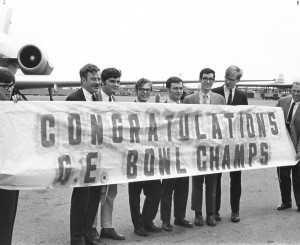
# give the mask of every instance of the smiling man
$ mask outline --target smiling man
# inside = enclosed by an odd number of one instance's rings
[[[19,190],[12,190],[0,189],[0,244],[5,245],[10,245],[12,241],[13,230],[16,214],[18,202]],[[12,95],[13,90],[15,83],[15,77],[8,69],[0,67],[0,101],[5,100],[10,100]]]
[[[125,236],[117,233],[113,227],[113,209],[114,201],[117,195],[117,184],[112,184],[105,186],[101,186],[101,197],[100,195],[101,201],[101,227],[100,238],[106,238],[116,240],[125,240]],[[120,83],[120,79],[122,74],[120,70],[113,68],[107,68],[102,71],[101,76],[102,88],[99,94],[102,101],[109,102],[115,102],[116,100],[114,96],[117,91],[118,91]],[[99,234],[97,230],[97,223],[98,215],[95,216],[95,221],[93,225],[93,231],[94,239],[96,240],[100,239]]]
[[[293,166],[278,167],[277,170],[280,188],[281,195],[281,199],[282,203],[276,210],[282,210],[287,209],[292,207],[291,190],[291,183],[293,184],[293,188],[295,200],[299,213],[300,211],[300,82],[294,82],[291,90],[292,92],[292,96],[282,97],[278,102],[276,106],[280,107],[283,109],[286,122],[286,127],[290,135],[297,154],[296,156],[297,164]],[[290,176],[292,172],[292,182]]]
[[[73,189],[71,200],[70,217],[70,227],[71,245],[105,245],[105,243],[101,241],[99,237],[94,238],[92,227],[98,209],[100,197],[101,190],[101,186],[93,186],[91,187],[78,187]],[[96,66],[92,64],[88,64],[81,68],[79,73],[81,82],[81,88],[74,92],[69,95],[66,100],[69,101],[101,101],[102,99],[99,92],[101,85],[101,78],[100,69]]]
[[[131,215],[132,222],[134,227],[134,233],[140,236],[147,237],[149,236],[148,232],[152,232],[156,233],[162,230],[154,224],[153,221],[155,218],[158,211],[160,201],[161,189],[161,180],[150,180],[148,181],[140,181],[132,182],[128,183],[129,203]],[[139,102],[146,103],[150,97],[152,90],[152,82],[145,78],[141,78],[136,83],[135,87],[137,98],[134,102]],[[141,214],[140,207],[140,197],[142,190],[145,196],[144,203]]]
[[[193,227],[192,223],[185,219],[189,188],[189,177],[183,177],[179,178],[162,179],[161,204],[160,212],[161,210],[162,229],[169,232],[173,231],[173,227],[170,222],[171,217],[172,199],[173,195],[174,207],[174,224],[188,228],[192,228]],[[170,77],[166,82],[166,89],[167,87],[169,98],[164,102],[167,103],[180,104],[183,91],[183,82],[180,78],[176,77]]]
[[[195,217],[194,224],[197,226],[201,226],[204,224],[202,214],[203,188],[204,178],[205,180],[206,190],[205,194],[206,198],[206,223],[210,226],[216,226],[216,221],[214,217],[215,209],[216,194],[217,174],[210,174],[206,175],[192,176],[192,208],[195,212]],[[186,97],[183,102],[185,104],[218,104],[220,105],[225,104],[225,99],[220,95],[212,92],[211,88],[214,83],[215,79],[215,71],[209,68],[204,68],[206,69],[201,70],[199,78],[200,82],[200,91]],[[199,110],[201,110],[201,106],[199,106]]]

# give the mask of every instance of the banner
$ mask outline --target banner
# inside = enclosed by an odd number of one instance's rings
[[[198,175],[233,171],[265,168],[295,164],[295,151],[285,126],[283,113],[281,108],[262,106],[189,105],[144,103],[66,102],[0,102],[0,188],[15,189],[34,189],[98,185]]]

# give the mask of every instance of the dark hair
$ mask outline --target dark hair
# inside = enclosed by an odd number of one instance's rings
[[[84,77],[85,79],[87,78],[87,74],[89,73],[93,73],[98,72],[101,70],[95,65],[91,64],[87,64],[81,68],[79,72],[80,78]]]
[[[6,68],[2,68],[1,66],[0,71],[0,83],[8,83],[8,84],[12,82],[15,83],[15,77],[13,73],[8,69]]]
[[[215,71],[209,68],[205,68],[201,70],[199,78],[200,78],[200,81],[202,79],[203,75],[204,74],[208,74],[212,73],[214,77],[215,80]]]
[[[115,78],[120,78],[122,75],[121,71],[114,68],[107,68],[103,70],[101,74],[101,78],[102,82],[104,82],[109,79],[112,78],[117,79]]]
[[[166,82],[166,88],[171,88],[171,84],[174,83],[181,83],[182,82],[183,83],[182,79],[181,79],[178,77],[170,77]]]
[[[141,88],[144,84],[145,84],[149,83],[151,86],[151,91],[152,89],[152,82],[149,80],[145,78],[142,78],[140,79],[136,82],[135,87],[136,93],[140,87]]]

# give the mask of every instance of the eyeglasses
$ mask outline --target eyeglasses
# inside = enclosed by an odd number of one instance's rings
[[[210,78],[204,77],[202,79],[203,81],[207,81],[211,82],[214,81],[214,78]]]
[[[6,90],[13,89],[14,88],[14,84],[0,83],[0,87],[2,87]]]
[[[151,89],[149,89],[139,88],[138,91],[142,93],[147,92],[145,93],[150,93],[151,91]]]
[[[237,79],[233,79],[225,78],[226,81],[233,82],[237,81]]]

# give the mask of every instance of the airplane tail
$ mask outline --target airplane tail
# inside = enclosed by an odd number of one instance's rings
[[[8,34],[10,25],[11,24],[12,8],[7,8],[7,7],[2,5],[1,7],[0,5],[0,32],[7,34]]]
[[[282,84],[284,84],[285,83],[284,74],[279,74],[278,78],[275,83]]]

